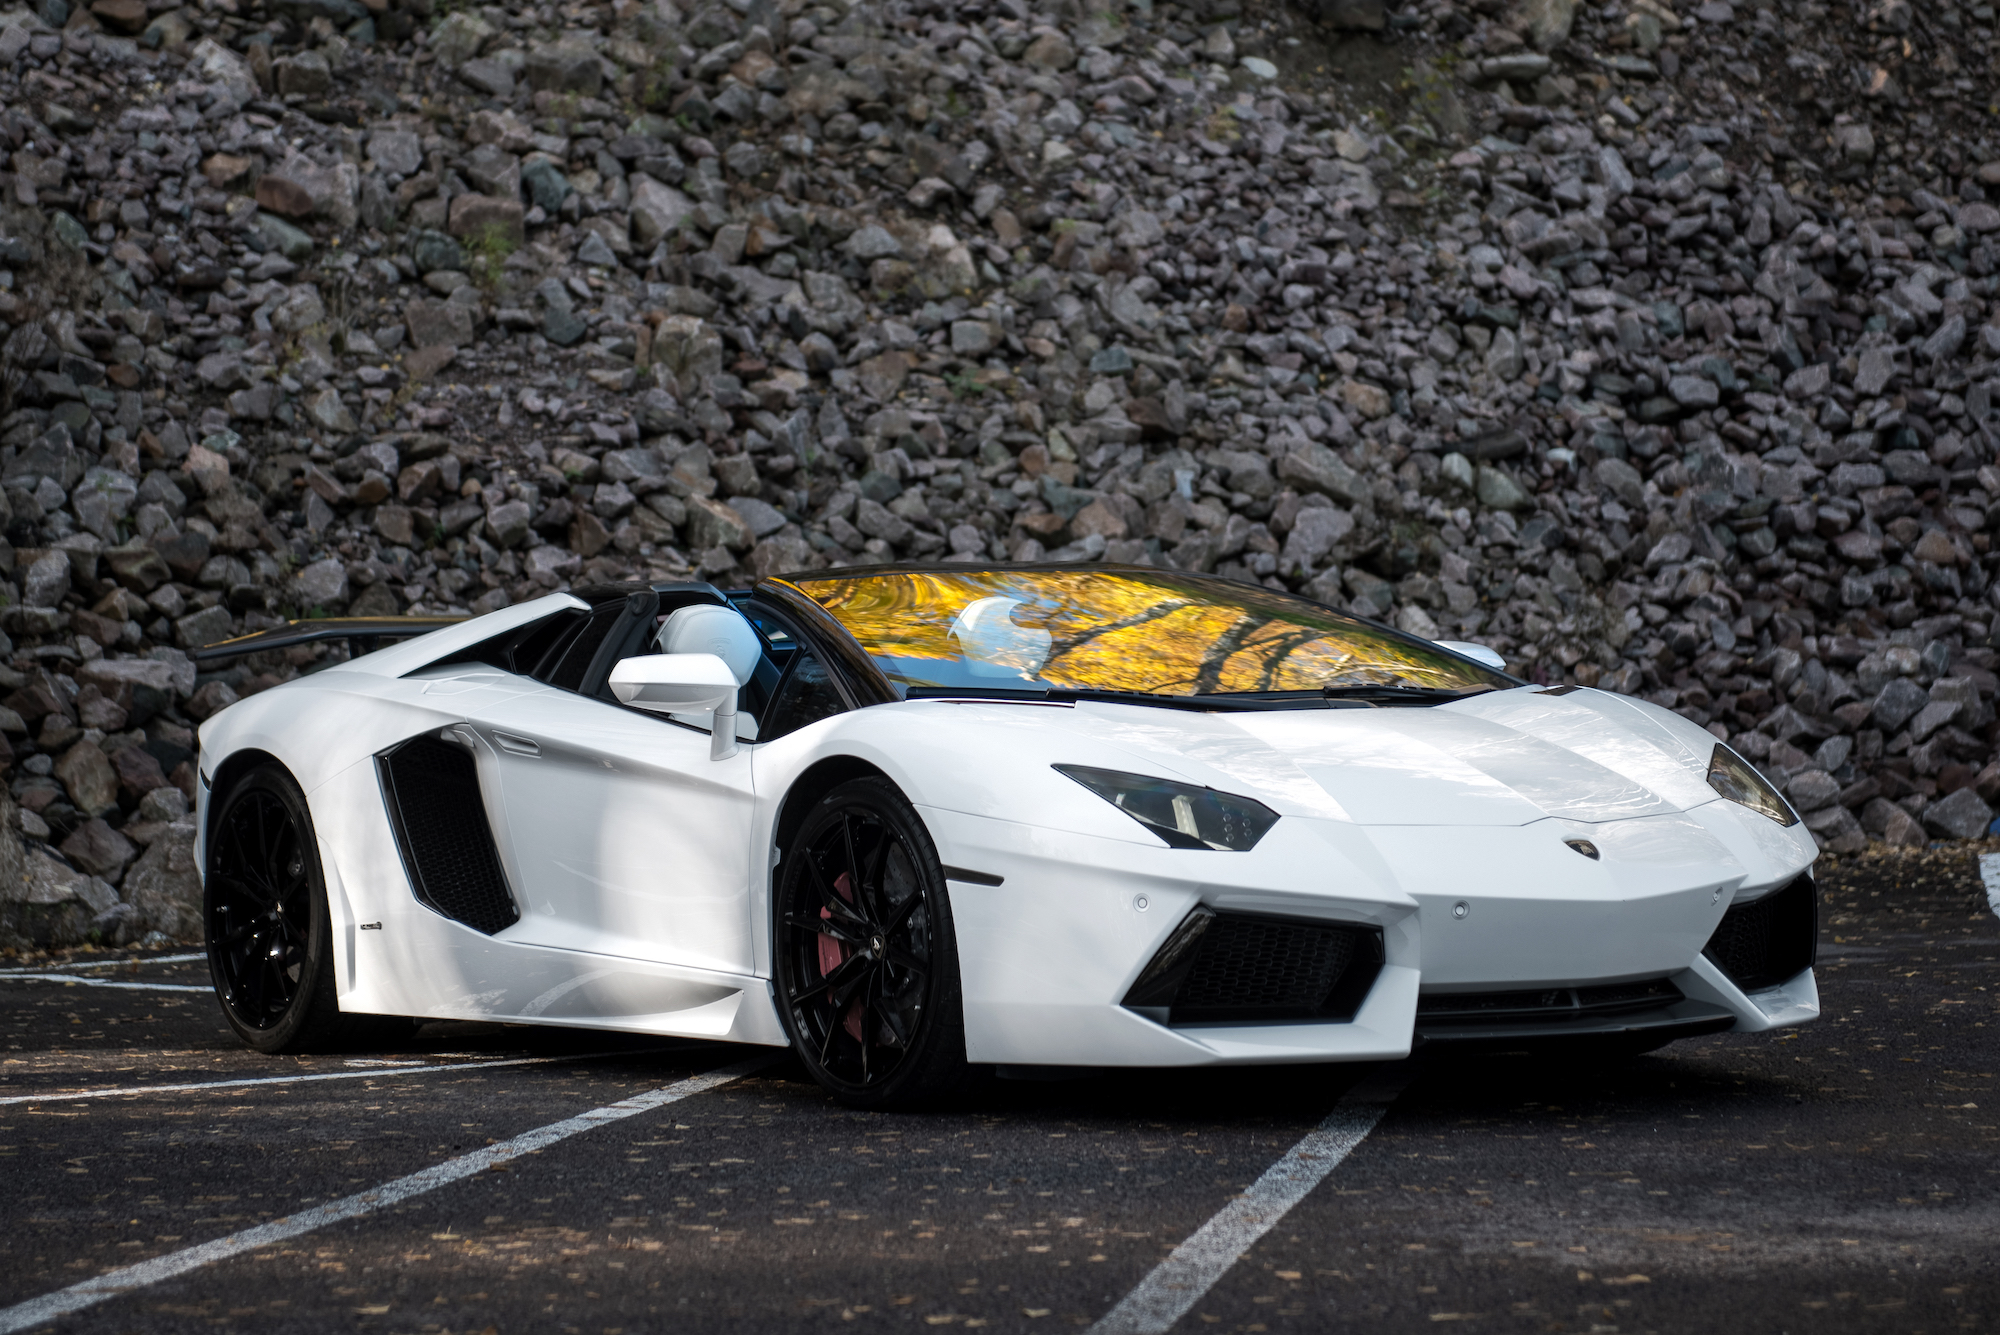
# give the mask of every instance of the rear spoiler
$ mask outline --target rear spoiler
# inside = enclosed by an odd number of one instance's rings
[[[216,661],[246,654],[334,640],[347,640],[353,658],[373,652],[385,642],[413,638],[469,619],[457,616],[415,617],[368,617],[324,618],[288,621],[285,625],[209,644],[188,654],[195,663]]]

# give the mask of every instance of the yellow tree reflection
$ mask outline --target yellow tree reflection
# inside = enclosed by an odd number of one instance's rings
[[[892,677],[914,685],[964,686],[972,652],[955,632],[965,611],[982,600],[1005,599],[1011,621],[1038,647],[1046,631],[1047,647],[1039,662],[1005,661],[1011,684],[1031,683],[1052,687],[1181,694],[1316,690],[1327,687],[1384,685],[1463,690],[1505,685],[1505,679],[1431,648],[1428,644],[1276,591],[1178,572],[1080,567],[1075,569],[953,572],[888,572],[801,580],[794,586],[825,608]]]

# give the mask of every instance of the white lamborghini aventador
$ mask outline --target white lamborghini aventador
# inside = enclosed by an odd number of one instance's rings
[[[956,1089],[976,1067],[1109,1067],[1382,1060],[1434,1041],[1522,1047],[1563,1040],[1634,1052],[1697,1033],[1768,1030],[1816,1016],[1814,841],[1766,780],[1705,730],[1643,701],[1576,687],[1539,688],[1505,675],[1491,650],[1427,642],[1267,588],[1147,568],[947,565],[842,569],[725,592],[700,583],[587,587],[458,623],[304,622],[211,648],[209,658],[335,636],[398,640],[235,704],[202,727],[199,818],[212,978],[230,1022],[247,1043],[271,1053],[324,1044],[390,1016],[514,1021],[789,1045],[829,1091],[860,1106],[910,1103]]]

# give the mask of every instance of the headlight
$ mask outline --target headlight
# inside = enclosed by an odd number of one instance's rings
[[[1252,848],[1277,820],[1279,815],[1256,801],[1174,781],[1083,766],[1055,764],[1054,768],[1112,804],[1174,848],[1245,852]]]
[[[1707,775],[1708,785],[1722,797],[1755,810],[1786,827],[1795,825],[1799,819],[1779,792],[1753,767],[1724,744],[1718,743],[1714,749]]]

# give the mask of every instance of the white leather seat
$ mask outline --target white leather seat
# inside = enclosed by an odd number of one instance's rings
[[[679,608],[668,616],[655,639],[659,652],[671,654],[710,653],[722,658],[742,688],[751,681],[763,651],[757,632],[736,609],[714,604],[698,604]],[[739,710],[736,729],[739,739],[754,740],[758,729],[755,716]],[[671,715],[675,720],[705,729],[710,723],[709,715]]]

